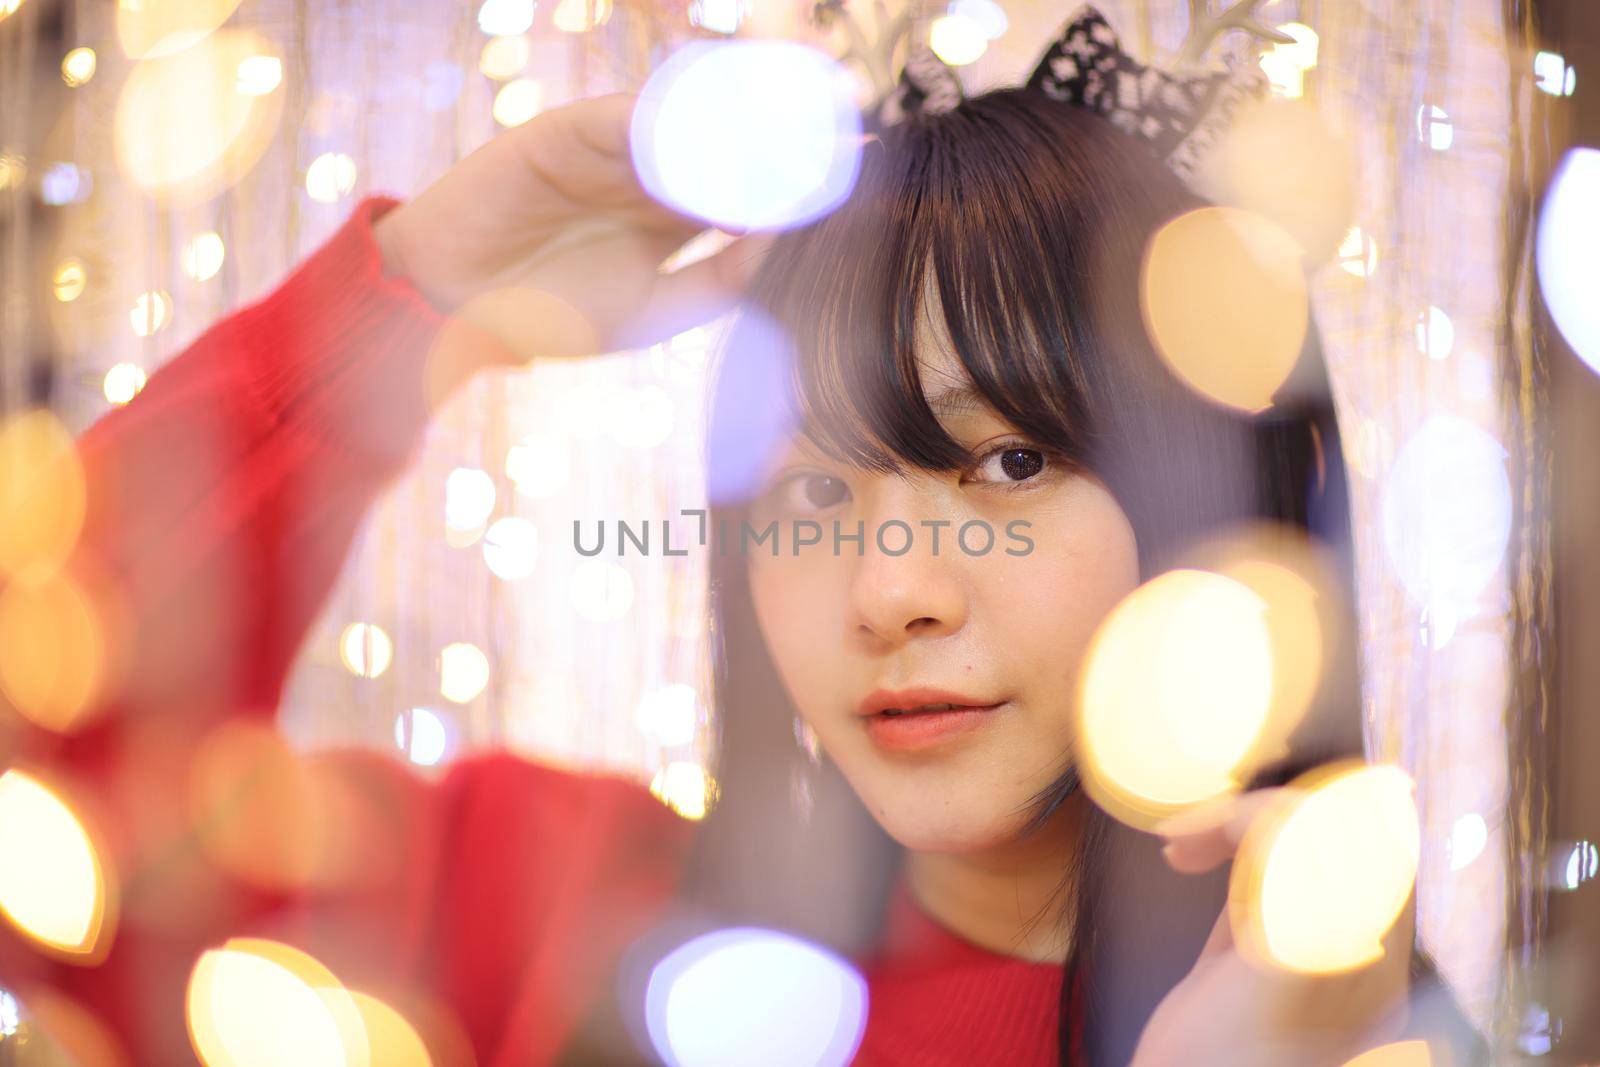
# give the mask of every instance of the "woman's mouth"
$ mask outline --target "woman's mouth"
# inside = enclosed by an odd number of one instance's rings
[[[863,701],[858,711],[872,740],[882,748],[897,751],[916,751],[936,746],[980,728],[994,719],[993,713],[1005,705],[1006,701],[994,701],[941,691],[921,689],[896,691],[877,690]]]

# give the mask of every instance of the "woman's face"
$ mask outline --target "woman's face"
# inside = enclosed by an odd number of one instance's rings
[[[974,457],[962,473],[873,474],[829,460],[804,439],[795,439],[776,463],[747,520],[755,531],[776,520],[780,551],[752,544],[745,549],[755,611],[777,669],[798,711],[882,826],[906,848],[924,851],[975,851],[1003,843],[1020,831],[1031,799],[1060,775],[1072,759],[1075,687],[1082,654],[1098,621],[1138,583],[1137,547],[1128,518],[1105,487],[1023,438],[968,390],[964,373],[941,340],[930,333],[922,359],[924,392],[944,426]],[[983,710],[884,712],[880,705],[958,704]],[[842,536],[863,532],[862,541],[834,540],[835,521]]]

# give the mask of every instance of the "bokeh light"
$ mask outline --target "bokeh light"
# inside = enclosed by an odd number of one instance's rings
[[[1104,809],[1128,824],[1147,827],[1186,806],[1226,795],[1241,787],[1241,766],[1259,743],[1273,707],[1272,636],[1265,619],[1267,604],[1247,585],[1215,573],[1185,569],[1166,572],[1140,586],[1106,616],[1089,644],[1080,681],[1080,771],[1089,792]]]
[[[1367,1051],[1345,1063],[1343,1067],[1433,1067],[1434,1060],[1427,1042],[1422,1040],[1410,1040],[1383,1045]]]
[[[505,127],[515,127],[528,121],[540,111],[543,99],[543,92],[538,82],[530,78],[518,78],[504,84],[496,94],[491,111],[496,122]]]
[[[954,0],[949,6],[950,14],[963,16],[973,21],[987,39],[994,40],[1003,35],[1009,27],[1009,21],[1002,7],[993,0]]]
[[[715,382],[714,415],[709,426],[706,450],[708,497],[714,505],[750,501],[761,489],[771,465],[781,453],[799,422],[790,378],[794,359],[792,343],[781,326],[751,306],[741,311],[728,346],[728,357],[721,361]]]
[[[192,1047],[205,1067],[352,1067],[351,1045],[358,1042],[356,1064],[367,1064],[370,1058],[359,1025],[360,1014],[337,979],[314,958],[278,942],[239,938],[202,954],[191,972],[186,995],[186,1016]]]
[[[353,159],[344,153],[325,152],[315,158],[307,169],[305,180],[305,187],[310,198],[320,203],[334,203],[347,196],[354,190],[357,179],[357,168]]]
[[[477,19],[481,32],[493,36],[519,35],[527,32],[533,24],[535,5],[534,0],[484,0],[478,11]]]
[[[379,678],[391,664],[393,653],[393,644],[388,634],[380,627],[372,623],[357,622],[347,625],[341,635],[339,645],[341,660],[350,672],[360,677]]]
[[[1217,201],[1251,211],[1278,225],[1299,244],[1307,267],[1331,259],[1348,228],[1355,209],[1357,180],[1356,155],[1351,141],[1335,132],[1317,105],[1273,99],[1240,107],[1207,167],[1215,170],[1203,179]]]
[[[1536,258],[1542,296],[1567,345],[1593,369],[1600,372],[1600,302],[1595,299],[1595,280],[1600,277],[1600,149],[1581,147],[1570,150],[1558,166],[1545,197],[1538,227]]]
[[[69,87],[80,87],[92,79],[97,69],[97,55],[91,47],[81,46],[68,51],[63,58],[61,65],[62,78]]]
[[[170,295],[165,290],[152,290],[138,294],[129,313],[130,324],[133,331],[137,336],[148,337],[165,328],[172,321],[173,305]]]
[[[612,0],[560,0],[552,16],[552,22],[557,29],[569,33],[581,33],[605,24],[611,16],[613,5]]]
[[[525,35],[495,37],[486,42],[480,54],[479,69],[482,74],[493,79],[503,81],[516,77],[527,65],[531,52],[530,42]]]
[[[445,524],[447,533],[451,534],[450,543],[456,547],[462,547],[476,540],[494,510],[497,494],[493,478],[480,468],[454,468],[446,478],[445,491]]]
[[[52,277],[53,292],[58,301],[65,303],[74,301],[84,292],[87,282],[87,270],[82,261],[74,257],[65,260],[57,267]]]
[[[121,361],[108,369],[102,381],[103,394],[108,402],[118,406],[127,404],[142,390],[147,381],[146,372],[136,364]]]
[[[1185,214],[1164,225],[1149,241],[1141,278],[1141,303],[1152,340],[1172,370],[1200,394],[1245,411],[1265,409],[1298,360],[1309,320],[1309,301],[1299,244],[1280,226],[1253,212],[1227,207],[1205,207]]]
[[[727,35],[735,34],[749,13],[749,0],[692,0],[689,9],[690,23],[706,31]]]
[[[40,196],[45,203],[54,206],[61,206],[80,201],[86,198],[92,186],[92,182],[87,171],[69,162],[60,161],[49,164],[45,169],[40,180]]]
[[[181,258],[183,270],[188,277],[197,282],[209,280],[219,272],[225,259],[225,246],[220,234],[211,231],[198,234],[184,245]]]
[[[1375,240],[1358,226],[1347,231],[1337,249],[1338,261],[1341,269],[1346,273],[1358,278],[1369,278],[1376,272],[1378,265],[1378,250]]]
[[[406,1018],[391,1005],[368,993],[352,990],[348,993],[358,1012],[369,1049],[372,1067],[431,1067],[433,1061],[421,1036]]]
[[[146,60],[134,66],[119,96],[114,123],[115,154],[119,169],[133,185],[159,201],[179,205],[199,203],[235,183],[252,168],[270,144],[281,115],[283,92],[254,95],[239,90],[240,65],[253,57],[274,56],[273,48],[262,36],[243,30],[219,30],[198,44],[161,59]]]
[[[272,55],[253,55],[243,59],[238,63],[235,89],[239,94],[247,96],[264,96],[274,91],[282,83],[283,67],[281,59]]]
[[[519,517],[504,517],[494,522],[485,533],[482,550],[486,565],[495,576],[507,581],[518,581],[528,577],[535,571],[538,555],[538,529],[530,520]]]
[[[468,643],[453,643],[440,650],[440,691],[442,696],[455,703],[469,703],[485,690],[490,679],[490,664],[484,652],[475,645]]]
[[[649,786],[650,792],[681,817],[693,821],[701,820],[714,804],[716,797],[716,785],[703,766],[695,762],[681,760],[670,762],[655,773]]]
[[[0,589],[0,690],[18,712],[36,724],[58,732],[71,732],[83,727],[96,710],[106,680],[108,642],[103,618],[88,594],[63,571],[37,584],[18,581]]]
[[[1468,616],[1501,565],[1510,539],[1513,503],[1506,450],[1489,432],[1456,415],[1435,415],[1422,425],[1402,446],[1386,478],[1381,499],[1383,537],[1388,559],[1412,602],[1428,611],[1432,647],[1443,647],[1459,620]]]
[[[640,700],[636,710],[635,721],[640,731],[657,744],[667,747],[687,745],[693,741],[701,714],[699,694],[694,687],[685,683],[670,683],[648,693]]]
[[[1419,861],[1421,833],[1412,780],[1396,766],[1345,763],[1322,768],[1297,780],[1281,801],[1258,816],[1247,831],[1233,869],[1230,886],[1230,913],[1237,943],[1257,960],[1303,974],[1336,974],[1364,966],[1384,957],[1383,941],[1410,899]]]
[[[981,58],[987,48],[989,38],[981,24],[964,13],[952,13],[935,18],[928,27],[928,46],[940,60],[949,65],[957,67],[970,64]]]
[[[1454,132],[1453,124],[1447,112],[1437,105],[1424,105],[1419,108],[1416,119],[1418,135],[1424,144],[1436,151],[1443,151],[1452,147]]]
[[[118,37],[126,56],[135,59],[151,59],[180,53],[203,41],[227,21],[239,5],[240,0],[135,0],[117,3],[116,20]]]
[[[447,755],[451,746],[451,733],[442,717],[432,710],[424,707],[415,707],[397,715],[394,726],[394,738],[396,746],[410,762],[422,766],[438,765]]]
[[[834,1067],[848,1063],[859,1043],[866,1020],[868,993],[865,981],[849,963],[834,954],[791,935],[763,928],[743,927],[722,930],[700,936],[674,949],[653,968],[645,990],[647,1031],[657,1051],[667,1062],[684,1067],[757,1063],[773,1067]]]
[[[1452,826],[1448,844],[1449,867],[1453,871],[1463,870],[1482,854],[1488,840],[1488,826],[1482,815],[1474,812],[1459,817]]]
[[[1561,96],[1571,96],[1575,88],[1576,73],[1574,68],[1567,63],[1562,54],[1545,51],[1540,51],[1535,55],[1533,64],[1537,88],[1550,95]]]
[[[1425,311],[1419,313],[1415,328],[1416,341],[1419,351],[1436,361],[1445,360],[1450,354],[1454,345],[1455,332],[1453,323],[1447,313],[1435,306],[1430,305]]]
[[[536,500],[552,497],[566,486],[569,476],[570,450],[565,439],[554,433],[536,432],[526,436],[508,450],[505,467],[505,474],[519,493]]]
[[[72,437],[64,425],[49,411],[36,410],[0,423],[0,574],[31,582],[42,581],[63,564],[77,543],[86,508],[85,474]]]
[[[851,192],[859,168],[861,125],[854,81],[832,58],[814,48],[781,39],[689,43],[673,54],[650,77],[640,94],[630,129],[634,164],[644,187],[659,201],[725,229],[796,227],[831,211]]]
[[[79,963],[92,963],[104,953],[114,933],[115,884],[87,827],[56,792],[31,775],[14,768],[0,774],[0,854],[9,858],[0,867],[0,914],[35,944],[49,952]]]

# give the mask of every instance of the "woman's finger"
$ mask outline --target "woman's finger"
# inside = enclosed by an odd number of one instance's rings
[[[1173,868],[1184,873],[1203,873],[1213,869],[1233,857],[1251,824],[1263,811],[1284,799],[1288,791],[1282,787],[1258,790],[1202,805],[1164,821],[1154,828],[1154,832],[1167,839],[1162,853]]]
[[[729,310],[738,302],[774,240],[774,235],[762,233],[740,237],[715,254],[659,276],[651,296],[634,320],[626,326],[618,339],[619,347],[637,347],[652,343],[706,322]]]

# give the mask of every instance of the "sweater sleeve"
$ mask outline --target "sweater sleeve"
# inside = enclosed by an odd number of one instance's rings
[[[645,913],[669,891],[678,821],[634,783],[543,768],[505,755],[463,759],[440,782],[427,784],[397,760],[369,753],[296,754],[273,730],[273,717],[289,668],[375,498],[419,447],[431,404],[459,376],[449,346],[464,339],[405,279],[386,275],[371,225],[395,201],[373,197],[266,298],[220,321],[152,376],[139,397],[94,424],[77,442],[87,484],[87,517],[68,572],[91,594],[106,655],[97,697],[79,727],[64,735],[0,720],[0,756],[52,784],[92,828],[112,892],[105,939],[91,958],[54,959],[0,921],[0,983],[39,1008],[41,1022],[86,1012],[130,1063],[191,1063],[184,993],[199,954],[237,936],[269,937],[312,953],[346,982],[414,1007],[436,1049],[467,1048],[483,1064],[520,1003],[574,967],[575,949],[548,932],[589,927],[605,906]],[[661,862],[647,870],[616,866],[642,835]],[[594,879],[612,879],[611,897],[593,894]]]

